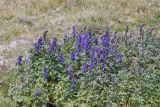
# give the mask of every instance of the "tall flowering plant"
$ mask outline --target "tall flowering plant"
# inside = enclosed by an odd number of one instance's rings
[[[9,94],[11,98],[16,101],[18,106],[42,106],[73,107],[78,106],[93,107],[120,106],[124,103],[131,101],[129,104],[141,106],[144,104],[156,105],[153,100],[154,98],[158,98],[160,95],[157,94],[160,89],[159,85],[152,85],[159,81],[159,61],[158,61],[160,53],[159,45],[150,33],[142,33],[143,30],[140,30],[139,37],[135,38],[129,37],[129,30],[128,25],[124,33],[124,36],[118,36],[116,32],[112,37],[111,32],[107,31],[102,34],[102,36],[98,36],[97,34],[90,30],[85,29],[80,31],[78,30],[77,26],[73,26],[70,37],[67,33],[64,35],[63,42],[59,42],[54,36],[52,40],[49,40],[47,36],[47,32],[44,32],[45,36],[40,37],[37,41],[34,46],[29,53],[29,60],[21,56],[17,57],[17,73],[16,75],[19,82],[12,85],[10,89]],[[147,90],[147,97],[141,93],[145,92],[142,90]],[[154,92],[152,87],[155,88]],[[136,94],[133,90],[136,90]],[[154,44],[152,43],[154,40]]]

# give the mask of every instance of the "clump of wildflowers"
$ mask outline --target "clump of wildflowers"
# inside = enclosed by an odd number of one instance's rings
[[[106,31],[100,38],[93,31],[85,29],[80,31],[73,25],[71,36],[65,34],[62,42],[59,43],[55,37],[49,42],[45,33],[38,40],[35,44],[35,46],[31,51],[29,55],[29,61],[22,60],[22,56],[19,56],[17,60],[17,65],[25,65],[20,67],[22,69],[18,69],[18,74],[17,76],[20,82],[16,85],[11,87],[15,99],[15,102],[19,101],[19,98],[23,99],[19,102],[25,105],[23,106],[41,106],[41,104],[45,104],[42,106],[47,106],[48,103],[54,103],[53,105],[58,104],[55,106],[77,106],[78,104],[83,105],[89,107],[96,107],[113,106],[113,104],[119,105],[119,104],[123,103],[122,100],[125,102],[131,101],[131,104],[137,104],[134,106],[144,106],[143,104],[157,107],[156,102],[152,99],[159,99],[159,93],[160,88],[157,84],[159,81],[159,57],[160,49],[158,44],[153,37],[153,33],[149,32],[145,33],[144,27],[140,29],[140,35],[135,39],[131,37],[133,37],[130,33],[128,27],[125,30],[125,35],[120,36],[115,33],[111,36],[112,32]],[[34,92],[35,86],[41,87]],[[157,48],[153,48],[155,44]],[[153,106],[151,102],[154,102]]]

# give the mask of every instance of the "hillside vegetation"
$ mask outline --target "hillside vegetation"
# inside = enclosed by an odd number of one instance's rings
[[[23,53],[31,46],[26,46],[34,41],[36,37],[40,35],[45,29],[49,30],[52,35],[54,33],[57,37],[63,36],[63,33],[68,32],[70,27],[75,24],[81,26],[89,26],[95,29],[106,29],[106,27],[114,28],[116,30],[123,31],[127,24],[134,26],[132,30],[137,29],[138,25],[142,24],[146,24],[159,29],[157,30],[159,33],[160,19],[160,0],[1,0],[0,3],[0,43],[0,51],[1,55],[0,60],[5,59],[11,60],[17,56],[17,53]],[[24,46],[26,48],[21,48]]]
[[[124,33],[127,25],[129,25],[129,29],[133,32],[137,32],[137,31],[143,23],[148,27],[154,30],[154,34],[159,37],[160,31],[160,0],[0,0],[0,97],[0,107],[11,107],[15,105],[6,97],[8,93],[9,84],[17,80],[13,77],[15,70],[15,63],[18,55],[27,56],[29,50],[43,31],[48,30],[48,34],[49,38],[56,37],[60,40],[66,34],[70,34],[71,32],[70,28],[74,25],[78,26],[78,28],[86,27],[95,31],[105,32],[109,29],[113,32],[117,31]]]

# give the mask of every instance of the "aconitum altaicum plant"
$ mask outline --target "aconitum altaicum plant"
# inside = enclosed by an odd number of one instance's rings
[[[112,33],[108,31],[104,32],[101,36],[93,31],[85,29],[80,30],[74,25],[71,31],[71,35],[67,34],[64,35],[63,42],[59,42],[54,36],[51,41],[47,38],[46,33],[41,37],[38,40],[28,54],[28,56],[25,61],[25,57],[19,56],[17,60],[17,72],[15,76],[17,77],[17,83],[11,85],[9,92],[9,96],[17,103],[17,106],[34,107],[45,107],[49,106],[64,107],[75,107],[79,106],[86,107],[118,107],[126,105],[132,107],[158,107],[160,104],[160,79],[159,81],[160,73],[160,45],[157,37],[151,33],[150,29],[143,26],[140,29],[137,36],[132,36],[132,32],[129,32],[128,25],[123,35],[119,36],[116,32],[112,37]]]

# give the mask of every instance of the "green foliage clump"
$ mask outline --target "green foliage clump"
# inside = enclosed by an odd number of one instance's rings
[[[132,32],[128,32],[128,26],[125,31],[124,35],[120,36],[116,33],[111,37],[111,32],[107,31],[103,35],[100,39],[94,31],[83,29],[79,31],[74,25],[72,31],[71,36],[64,35],[64,40],[58,42],[56,38],[54,38],[50,41],[47,37],[45,31],[43,34],[34,45],[34,48],[30,49],[29,53],[27,58],[25,59],[21,56],[18,57],[17,62],[17,71],[16,76],[18,81],[10,86],[9,94],[11,99],[17,102],[17,106],[32,107],[44,107],[48,106],[65,107],[114,107],[124,106],[139,107],[158,107],[160,104],[160,84],[159,86],[160,78],[160,45],[158,42],[158,38],[154,36],[151,29],[146,29],[142,26],[136,36],[137,37],[133,36]]]

